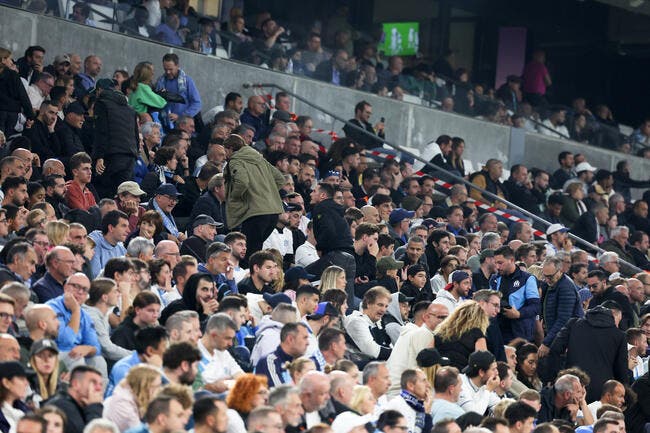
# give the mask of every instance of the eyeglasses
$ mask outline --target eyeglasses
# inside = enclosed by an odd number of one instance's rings
[[[0,312],[0,320],[3,320],[10,319],[13,321],[15,318],[15,316],[11,314],[3,312]]]
[[[174,196],[166,195],[167,198],[171,201],[177,202],[179,201],[178,197]]]
[[[34,241],[33,240],[32,245],[44,247],[47,247],[51,244],[47,241]]]
[[[548,274],[543,274],[544,279],[552,279],[557,273],[557,272],[552,274],[546,275]]]
[[[81,292],[88,293],[90,288],[77,283],[72,283],[70,282],[66,284],[69,285],[75,289],[76,291]]]

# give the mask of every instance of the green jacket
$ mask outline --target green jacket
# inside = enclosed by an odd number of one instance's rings
[[[283,205],[278,191],[284,184],[284,178],[281,172],[264,159],[262,155],[250,146],[245,146],[234,153],[228,162],[225,173],[226,193],[226,215],[228,226],[232,228],[239,226],[242,222],[254,216],[280,214],[284,212]]]
[[[159,109],[163,108],[168,102],[161,96],[155,93],[149,85],[139,82],[136,91],[130,93],[128,100],[128,104],[138,113],[146,113],[149,107]]]

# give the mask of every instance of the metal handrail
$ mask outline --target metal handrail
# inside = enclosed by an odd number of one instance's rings
[[[427,166],[443,173],[448,177],[459,183],[476,190],[493,200],[501,202],[507,205],[509,209],[514,209],[546,227],[550,226],[551,223],[509,201],[473,184],[462,177],[455,174],[426,160],[418,155],[412,153],[398,145],[385,139],[381,140],[390,147],[423,163]],[[243,88],[274,88],[287,93],[296,99],[329,116],[342,123],[346,126],[375,139],[378,138],[366,130],[358,126],[305,98],[275,83],[244,83]],[[568,232],[571,239],[592,250],[602,253],[607,251],[591,243]],[[619,257],[619,263],[631,268],[636,272],[642,272],[642,270],[635,265],[624,260]]]

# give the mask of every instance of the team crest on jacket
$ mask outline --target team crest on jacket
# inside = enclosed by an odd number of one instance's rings
[[[513,282],[513,287],[517,288],[518,287],[520,286],[520,282],[517,280]]]

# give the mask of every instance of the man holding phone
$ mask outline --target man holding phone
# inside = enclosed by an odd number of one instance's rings
[[[515,265],[514,253],[510,247],[503,246],[494,251],[494,261],[497,273],[492,276],[489,281],[490,289],[502,292],[501,305],[501,311],[498,317],[499,324],[504,340],[509,341],[515,338],[520,337],[532,342],[534,337],[535,322],[540,310],[540,301],[536,278]]]
[[[384,118],[382,117],[380,122],[373,127],[369,120],[372,115],[372,105],[363,99],[355,107],[355,117],[349,120],[347,124],[343,127],[346,137],[353,139],[357,144],[365,149],[371,149],[381,147],[385,138],[384,129]],[[353,127],[355,126],[364,129],[369,133],[376,136],[378,138],[373,138]]]

